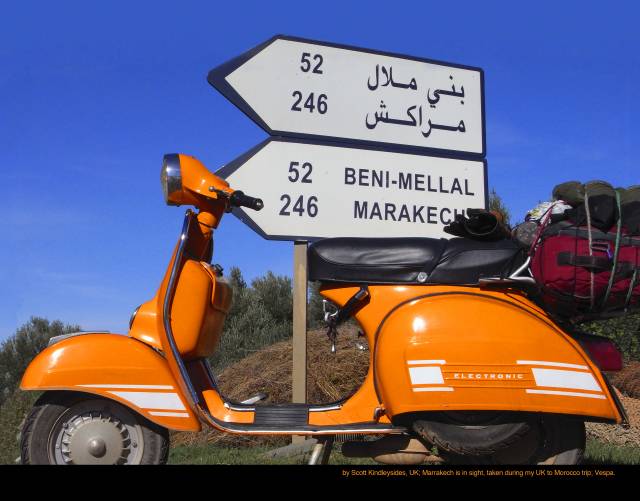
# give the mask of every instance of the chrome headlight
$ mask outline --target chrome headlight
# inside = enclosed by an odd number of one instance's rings
[[[139,310],[142,305],[139,305],[133,312],[130,318],[129,323],[129,328],[130,330],[132,326],[137,314]]]
[[[161,181],[165,202],[169,205],[181,205],[178,201],[182,190],[182,180],[179,154],[168,154],[163,157],[163,163],[161,171]]]

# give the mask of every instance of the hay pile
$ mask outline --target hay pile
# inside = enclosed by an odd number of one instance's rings
[[[370,352],[356,349],[356,339],[367,345],[364,337],[357,338],[358,328],[353,324],[345,324],[340,330],[335,354],[330,353],[330,344],[324,330],[309,331],[307,354],[308,360],[307,397],[309,403],[331,403],[348,396],[360,387],[368,370]],[[291,401],[291,370],[292,366],[291,339],[264,348],[225,369],[218,377],[221,390],[228,399],[240,402],[261,392],[269,394],[269,398],[261,403],[286,403]],[[631,428],[606,424],[592,423],[587,424],[588,435],[603,441],[623,445],[640,446],[640,362],[630,362],[622,372],[609,374],[612,382],[622,393],[620,397],[630,417]],[[201,433],[173,433],[171,440],[173,445],[210,443],[230,447],[265,445],[276,446],[290,443],[290,436],[249,436],[228,434],[206,427]]]
[[[612,384],[624,394],[633,398],[640,399],[640,362],[636,361],[627,363],[622,371],[613,373],[608,373]]]
[[[330,353],[330,343],[323,329],[308,332],[307,357],[307,400],[311,403],[332,403],[348,396],[360,387],[368,370],[369,358],[369,351],[356,348],[357,339],[366,346],[366,341],[364,337],[357,338],[358,330],[355,325],[345,324],[339,328],[336,354]],[[234,401],[242,401],[262,392],[268,394],[270,398],[260,403],[284,403],[291,402],[292,389],[291,382],[292,362],[291,339],[264,348],[225,369],[218,377],[220,388],[225,397]],[[290,437],[267,436],[263,437],[234,435],[208,428],[199,433],[175,433],[171,439],[173,445],[192,444],[208,442],[231,447],[263,445],[277,445],[290,442]]]

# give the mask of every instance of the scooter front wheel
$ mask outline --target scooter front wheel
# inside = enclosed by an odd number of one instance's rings
[[[163,464],[167,462],[169,447],[168,430],[157,425],[115,401],[80,392],[55,391],[46,393],[40,397],[27,417],[21,433],[21,460],[23,464]]]

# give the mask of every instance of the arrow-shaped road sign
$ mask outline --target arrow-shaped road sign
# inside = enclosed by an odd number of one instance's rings
[[[284,36],[276,36],[263,44],[212,70],[207,78],[210,83],[271,135],[336,141],[383,146],[387,149],[410,149],[435,150],[456,156],[485,157],[483,73],[481,69],[394,54]]]
[[[402,153],[272,138],[267,140],[221,169],[216,174],[225,178],[233,188],[263,199],[265,207],[259,212],[234,209],[236,215],[265,238],[284,240],[305,240],[330,237],[397,237],[418,236],[439,238],[446,235],[441,228],[467,209],[486,207],[486,161],[458,159]]]

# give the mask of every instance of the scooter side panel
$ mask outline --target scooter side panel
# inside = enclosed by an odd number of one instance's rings
[[[402,303],[387,318],[377,332],[374,358],[376,388],[390,416],[421,411],[495,410],[558,413],[584,416],[621,422],[621,418],[600,372],[576,342],[558,328],[549,318],[532,308],[522,296],[491,293],[472,288],[440,290]]]
[[[89,334],[66,339],[43,350],[29,365],[21,382],[21,390],[70,390],[96,394],[116,401],[136,411],[151,421],[170,429],[188,431],[199,431],[201,426],[170,370],[166,361],[161,355],[143,343],[127,336],[112,334]]]

